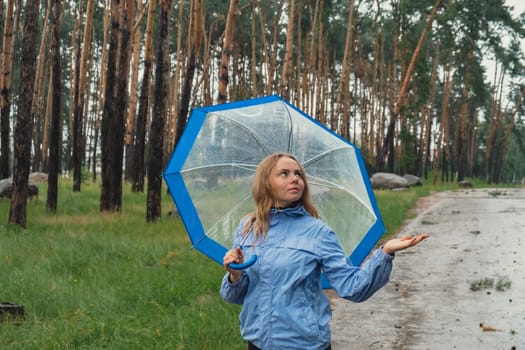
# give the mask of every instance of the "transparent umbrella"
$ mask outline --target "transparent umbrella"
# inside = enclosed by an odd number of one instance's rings
[[[164,173],[164,178],[182,219],[193,246],[221,265],[222,258],[233,242],[233,236],[241,218],[254,210],[251,188],[256,166],[264,157],[275,152],[286,152],[294,155],[304,167],[311,191],[313,201],[322,219],[336,232],[339,242],[354,265],[359,265],[365,259],[385,230],[359,148],[334,133],[296,107],[278,96],[270,96],[194,109],[181,138]]]

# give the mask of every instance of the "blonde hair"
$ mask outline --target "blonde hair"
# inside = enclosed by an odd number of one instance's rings
[[[285,157],[289,158],[297,162],[301,172],[304,183],[304,188],[302,196],[297,203],[302,204],[306,211],[315,218],[319,217],[318,213],[311,199],[308,183],[302,166],[293,155],[286,153],[273,153],[262,160],[257,167],[252,188],[252,193],[255,204],[255,211],[249,215],[248,219],[244,228],[243,234],[247,234],[253,229],[256,243],[261,237],[261,241],[265,241],[269,225],[270,213],[270,209],[275,206],[276,201],[273,189],[270,180],[270,175],[276,164],[280,158]]]

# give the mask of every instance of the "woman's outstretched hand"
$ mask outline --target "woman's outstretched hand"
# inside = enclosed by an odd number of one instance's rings
[[[408,235],[400,238],[395,238],[388,241],[383,245],[383,251],[388,254],[392,255],[398,251],[403,250],[416,245],[430,236],[427,234],[419,234],[421,235],[412,236]]]

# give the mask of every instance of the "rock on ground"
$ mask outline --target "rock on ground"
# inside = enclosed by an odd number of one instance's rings
[[[373,188],[377,189],[381,189],[408,188],[409,186],[408,181],[404,178],[396,174],[390,173],[379,172],[373,174],[370,180]]]

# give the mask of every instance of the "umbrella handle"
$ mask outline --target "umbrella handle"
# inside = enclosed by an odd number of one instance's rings
[[[241,264],[231,263],[229,264],[229,268],[236,270],[240,270],[245,269],[253,265],[257,260],[257,255],[252,255],[248,260]]]

